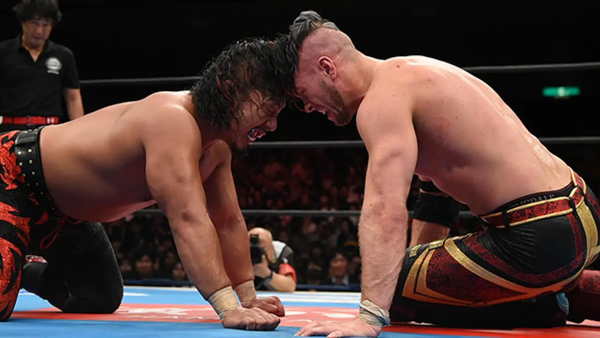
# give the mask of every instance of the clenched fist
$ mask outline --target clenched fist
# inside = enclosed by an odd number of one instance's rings
[[[272,296],[274,297],[255,298],[250,302],[243,303],[242,305],[247,308],[259,308],[271,314],[277,315],[277,316],[281,317],[285,316],[285,310],[279,298]]]

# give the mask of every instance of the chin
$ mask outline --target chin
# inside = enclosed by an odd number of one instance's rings
[[[340,127],[338,126],[343,126],[347,124],[348,123],[342,123],[345,121],[341,121],[339,120],[337,115],[336,115],[332,117],[331,116],[330,121],[332,121],[334,125]]]
[[[345,126],[349,124],[352,121],[353,117],[354,114],[343,113],[339,113],[335,115],[332,120],[336,126]]]

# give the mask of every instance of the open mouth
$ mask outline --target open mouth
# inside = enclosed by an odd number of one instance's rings
[[[247,132],[246,136],[249,142],[251,143],[255,141],[255,140],[263,137],[266,133],[266,132],[257,128],[254,128]]]
[[[318,109],[317,111],[322,114],[326,116],[327,118],[331,120],[331,118],[333,111],[326,109],[322,108],[324,109]]]

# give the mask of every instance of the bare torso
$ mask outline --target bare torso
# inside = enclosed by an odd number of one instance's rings
[[[400,70],[396,73],[385,71],[377,71],[373,82],[387,83],[386,77],[420,73],[412,84],[409,78],[405,83],[407,87],[398,90],[409,90],[414,100],[413,120],[418,141],[418,158],[415,173],[430,179],[442,190],[464,204],[468,205],[473,213],[477,215],[489,212],[514,199],[535,193],[563,188],[570,182],[570,168],[561,160],[552,154],[527,130],[514,113],[489,86],[461,69],[440,61],[424,57],[409,57],[387,60],[384,67],[388,67],[391,62],[396,69],[411,69],[405,72]],[[357,119],[358,123],[364,123],[370,119]]]
[[[41,134],[41,150],[44,173],[49,192],[59,209],[68,216],[81,220],[102,221],[116,220],[155,203],[146,180],[146,167],[144,147],[138,130],[146,117],[143,109],[134,109],[146,105],[152,110],[152,105],[146,100],[119,104],[107,107],[65,124],[45,127]],[[203,182],[207,179],[221,159],[213,155],[214,145],[224,146],[216,141],[202,151],[200,163],[200,170]],[[190,98],[185,92],[164,93],[157,93],[163,102],[181,106],[191,112],[193,108]]]

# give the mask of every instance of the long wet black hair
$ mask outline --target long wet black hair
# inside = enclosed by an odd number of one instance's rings
[[[260,107],[270,100],[280,106],[287,102],[286,86],[284,85],[289,73],[289,66],[283,49],[280,44],[284,41],[280,39],[269,40],[262,38],[249,38],[229,45],[217,56],[207,64],[201,73],[200,78],[189,91],[197,110],[198,118],[217,131],[225,131],[230,129],[233,125],[241,122],[241,106],[248,101]],[[255,102],[251,96],[252,91],[257,91],[262,94],[262,102]]]

